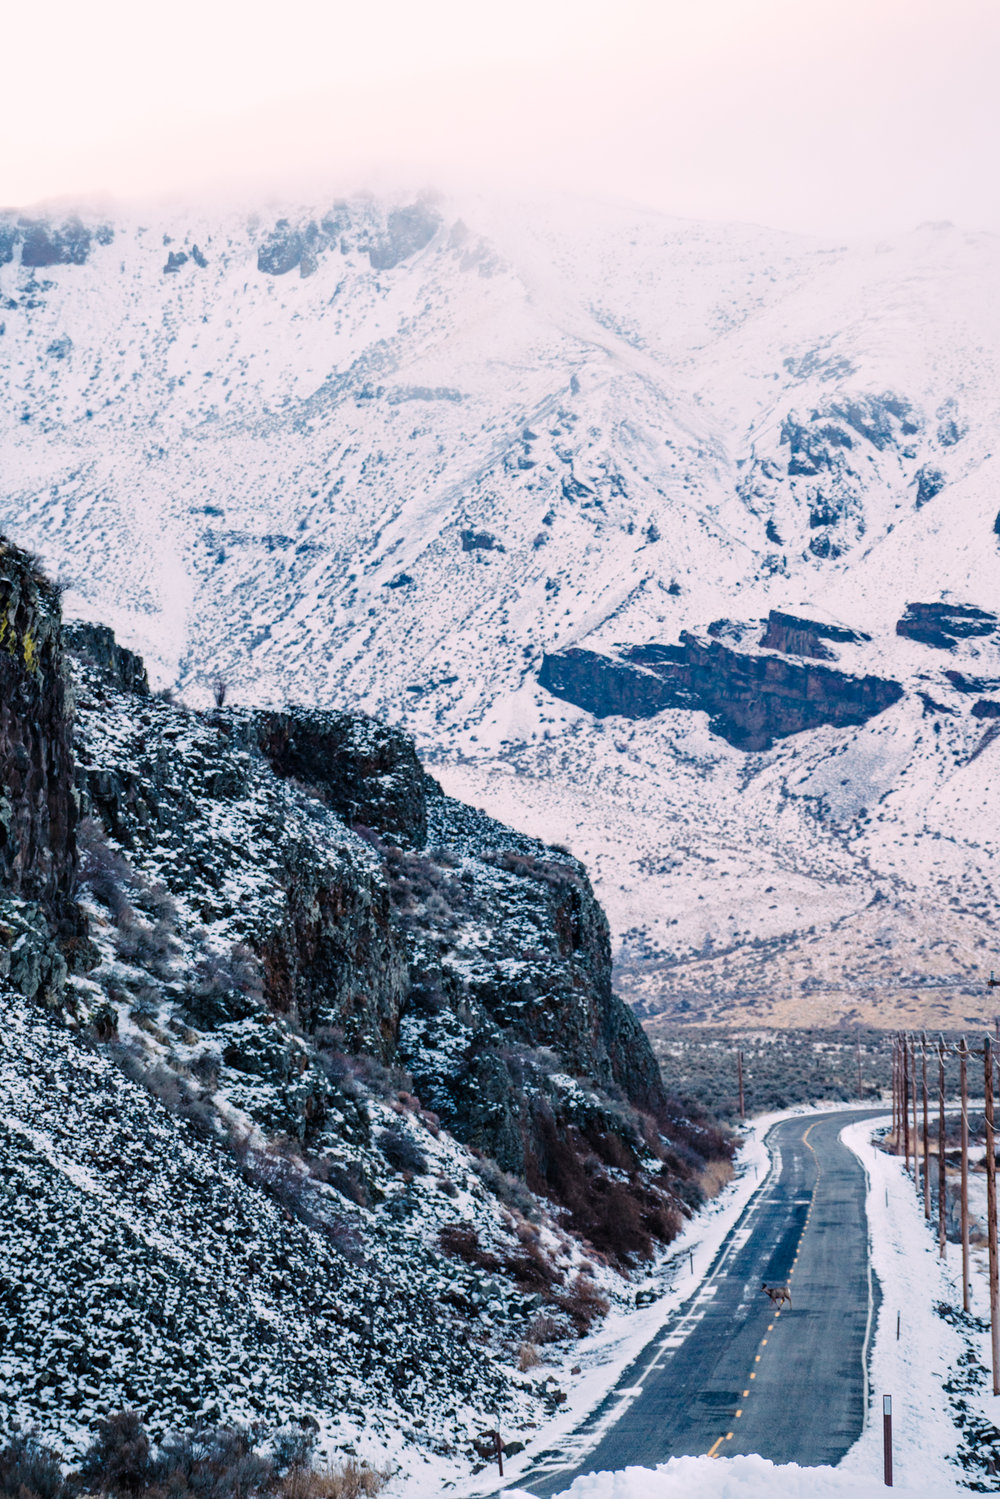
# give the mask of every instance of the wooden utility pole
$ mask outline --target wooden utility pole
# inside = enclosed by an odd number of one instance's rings
[[[918,1099],[917,1069],[916,1054],[916,1038],[911,1036],[910,1049],[910,1056],[912,1087],[913,1174],[916,1191],[919,1199],[920,1183],[919,1158]]]
[[[931,1217],[930,1171],[929,1164],[929,1119],[926,1033],[921,1034],[922,1057],[922,1136],[924,1212],[925,1220],[929,1222]]]
[[[859,1032],[856,1036],[856,1054],[858,1085],[858,1095],[859,1101],[863,1096],[861,1049]]]
[[[894,1036],[892,1040],[892,1148],[900,1155],[901,1130],[900,1123],[900,1037]]]
[[[946,1258],[946,1172],[945,1149],[945,1050],[943,1039],[940,1039],[938,1048],[939,1058],[938,1078],[939,1086],[938,1135],[938,1189],[939,1195],[938,1216],[939,1258]]]
[[[968,1182],[969,1146],[967,1058],[969,1053],[965,1038],[961,1038],[959,1051],[960,1069],[961,1125],[961,1228],[962,1252],[963,1308],[965,1312],[969,1312],[969,1227]]]
[[[743,1054],[742,1050],[738,1050],[737,1059],[738,1082],[739,1104],[739,1112],[741,1121],[746,1118],[744,1084],[743,1059]]]
[[[987,1034],[984,1044],[984,1086],[989,1266],[990,1311],[993,1391],[994,1395],[1000,1394],[1000,1287],[998,1277],[997,1244],[997,1208],[994,1119],[993,1063],[991,1041]]]
[[[910,1079],[908,1046],[906,1034],[904,1032],[901,1042],[901,1056],[903,1072],[903,1116],[904,1138],[904,1151],[907,1161],[907,1169],[909,1169],[909,1159],[910,1131],[909,1124],[910,1116],[909,1112],[910,1102]]]

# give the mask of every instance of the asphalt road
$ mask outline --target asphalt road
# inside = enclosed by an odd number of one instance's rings
[[[837,1140],[845,1124],[886,1113],[885,1109],[815,1114],[778,1123],[767,1136],[773,1162],[771,1172],[722,1246],[706,1279],[638,1356],[603,1402],[561,1446],[540,1454],[514,1485],[544,1499],[565,1489],[579,1474],[657,1464],[674,1455],[759,1453],[777,1463],[836,1464],[861,1433],[866,1399],[866,1361],[877,1292],[869,1270],[864,1173],[856,1157]],[[760,1290],[762,1281],[790,1284],[793,1306],[777,1309]]]

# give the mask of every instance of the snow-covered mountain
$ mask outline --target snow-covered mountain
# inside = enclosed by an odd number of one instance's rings
[[[889,241],[834,244],[744,227],[699,226],[608,203],[454,202],[428,197],[413,202],[364,199],[222,214],[182,210],[0,218],[0,375],[3,379],[1,529],[38,551],[66,585],[68,611],[103,620],[194,702],[220,679],[235,700],[355,706],[406,725],[448,790],[546,838],[566,841],[589,864],[616,933],[619,988],[649,1014],[952,1019],[982,1015],[997,893],[991,782],[1000,682],[1000,472],[993,441],[1000,416],[1000,240],[931,224]],[[597,714],[539,686],[543,662],[575,647],[622,662],[620,647],[677,646],[684,631],[739,675],[749,658],[900,684],[893,703],[859,722],[831,718],[739,747],[697,695],[648,717]],[[942,629],[896,627],[911,603],[947,603]],[[840,689],[814,670],[792,675],[805,693]],[[761,642],[772,610],[803,620]]]

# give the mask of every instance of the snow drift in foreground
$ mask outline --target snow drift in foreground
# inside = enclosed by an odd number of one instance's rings
[[[674,1458],[654,1470],[634,1467],[621,1471],[592,1474],[578,1478],[560,1499],[662,1499],[745,1499],[847,1499],[877,1499],[886,1492],[880,1478],[861,1479],[855,1474],[832,1468],[804,1468],[794,1464],[778,1465],[756,1455],[730,1458],[686,1457]],[[958,1487],[943,1490],[938,1479],[929,1485],[904,1488],[894,1485],[894,1492],[915,1499],[940,1499],[943,1494],[968,1492]],[[511,1492],[511,1499],[530,1499],[526,1491]]]

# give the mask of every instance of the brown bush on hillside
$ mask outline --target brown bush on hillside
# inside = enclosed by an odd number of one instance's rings
[[[493,1273],[500,1268],[501,1262],[495,1255],[481,1247],[477,1230],[472,1225],[465,1223],[443,1225],[439,1232],[439,1241],[444,1252],[454,1256],[489,1273]]]

